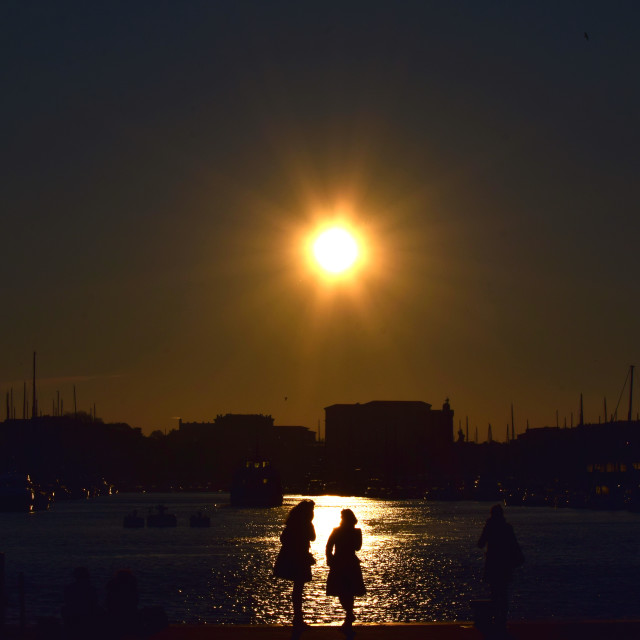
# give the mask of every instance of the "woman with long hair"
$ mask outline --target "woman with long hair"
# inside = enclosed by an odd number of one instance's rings
[[[366,594],[359,558],[356,555],[356,551],[360,550],[362,545],[362,536],[361,529],[355,527],[358,521],[355,515],[351,509],[342,509],[340,527],[334,528],[327,542],[326,549],[327,563],[330,569],[327,581],[326,592],[328,596],[337,596],[345,612],[345,620],[342,626],[349,629],[355,620],[354,609],[354,597]]]
[[[303,500],[292,508],[287,517],[284,530],[280,536],[280,540],[282,545],[276,560],[273,571],[275,576],[293,581],[292,601],[293,605],[293,627],[298,628],[307,626],[303,619],[302,605],[304,584],[312,580],[311,567],[316,562],[310,551],[310,543],[317,538],[313,524],[314,510],[315,503],[311,500]]]

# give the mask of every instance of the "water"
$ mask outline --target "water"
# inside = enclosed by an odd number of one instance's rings
[[[271,577],[271,569],[279,548],[278,537],[288,510],[303,496],[287,496],[281,509],[234,509],[227,506],[228,494],[186,494],[146,495],[121,494],[88,501],[59,503],[50,511],[31,514],[0,514],[0,549],[6,553],[6,581],[9,592],[7,619],[18,619],[17,574],[24,573],[27,616],[32,623],[39,616],[59,615],[63,589],[76,565],[88,567],[103,602],[105,582],[119,568],[130,568],[138,578],[142,606],[163,605],[171,622],[269,624],[289,622],[291,583]],[[359,552],[368,593],[356,601],[356,614],[361,622],[453,621],[470,619],[469,599],[487,596],[486,586],[481,582],[483,554],[475,545],[490,506],[484,502],[433,503],[317,496],[314,522],[318,538],[311,548],[317,560],[313,581],[305,586],[305,612],[310,622],[329,624],[341,622],[342,614],[337,601],[323,594],[328,570],[324,558],[324,546],[332,528],[338,525],[342,508],[349,507],[356,513],[363,533],[363,549]],[[526,562],[513,581],[511,619],[640,618],[640,601],[637,597],[637,578],[640,568],[640,514],[621,512],[512,507],[505,510],[525,553]],[[123,529],[121,518],[135,507],[142,515],[160,501],[178,516],[178,527],[167,529]],[[193,529],[188,526],[189,516],[199,510],[211,515],[211,529]]]

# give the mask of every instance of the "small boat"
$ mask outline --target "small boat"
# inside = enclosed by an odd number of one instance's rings
[[[175,527],[177,524],[177,517],[173,514],[167,513],[167,507],[161,504],[156,506],[156,512],[149,513],[147,517],[147,527]]]
[[[143,517],[138,515],[137,510],[133,510],[132,512],[124,516],[123,521],[123,527],[128,528],[142,528],[146,525]]]
[[[283,499],[283,492],[280,477],[278,473],[267,460],[248,460],[243,467],[236,472],[233,481],[230,494],[230,505],[240,507],[274,507],[282,505]]]
[[[190,527],[195,528],[199,528],[197,527],[203,528],[210,527],[210,517],[201,513],[199,510],[197,513],[190,516]]]

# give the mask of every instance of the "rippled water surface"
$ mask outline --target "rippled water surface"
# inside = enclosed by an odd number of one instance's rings
[[[17,574],[24,573],[27,616],[32,621],[38,616],[59,615],[62,592],[74,566],[87,565],[103,600],[106,581],[118,568],[130,568],[138,578],[142,606],[163,605],[172,622],[211,623],[282,623],[290,620],[290,582],[271,577],[271,569],[279,548],[279,537],[287,512],[302,496],[287,496],[281,509],[235,509],[227,506],[228,496],[224,494],[117,495],[90,501],[59,503],[50,511],[31,514],[0,514],[0,550],[5,552],[9,620],[18,616]],[[328,570],[324,558],[324,546],[332,528],[339,524],[341,508],[350,507],[357,515],[363,534],[363,549],[359,552],[368,593],[357,600],[356,613],[361,622],[469,620],[469,599],[488,594],[481,581],[483,554],[475,545],[491,504],[400,501],[317,496],[314,524],[318,535],[312,549],[317,561],[313,581],[305,586],[305,611],[310,622],[337,623],[343,618],[337,600],[323,594]],[[640,514],[512,507],[505,510],[525,553],[526,562],[514,580],[511,615],[512,619],[581,618],[640,618],[637,578],[640,573]],[[121,517],[136,507],[142,515],[160,501],[179,517],[176,529],[123,529]],[[211,529],[193,529],[188,526],[189,516],[199,510],[211,515]]]

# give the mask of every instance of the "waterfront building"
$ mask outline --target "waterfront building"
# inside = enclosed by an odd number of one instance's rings
[[[453,413],[447,399],[440,410],[433,409],[431,404],[421,401],[373,401],[362,404],[335,404],[325,408],[325,446],[327,462],[331,477],[337,481],[339,490],[363,492],[378,487],[385,489],[395,489],[412,486],[418,488],[438,482],[447,471],[450,465],[453,443]]]
[[[530,429],[518,436],[516,441],[505,446],[505,464],[501,465],[502,479],[523,504],[551,504],[557,506],[589,506],[599,508],[615,508],[630,507],[637,508],[640,496],[640,432],[638,421],[621,421],[598,424],[581,424],[573,428],[545,427]]]
[[[260,414],[226,414],[217,416],[213,422],[179,422],[178,438],[182,445],[190,448],[191,454],[189,458],[201,461],[199,475],[203,478],[205,469],[219,486],[226,487],[236,469],[244,466],[248,460],[268,460],[278,470],[285,485],[304,486],[304,477],[311,463],[315,442],[315,432],[303,426],[275,426],[273,416]]]

